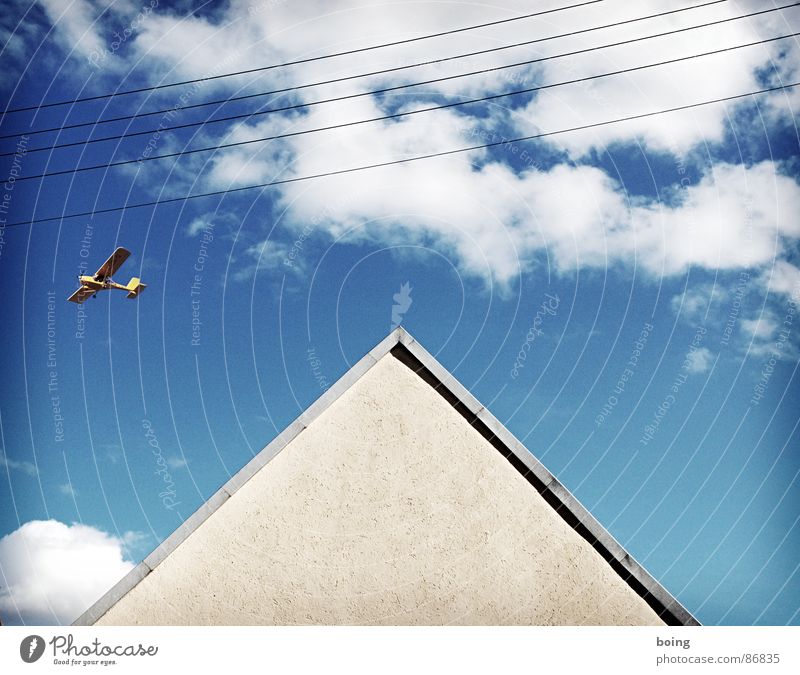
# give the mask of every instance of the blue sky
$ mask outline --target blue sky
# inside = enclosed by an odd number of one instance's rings
[[[7,623],[69,621],[164,538],[391,329],[400,293],[402,324],[535,453],[637,559],[705,624],[800,624],[798,390],[800,201],[796,89],[741,101],[509,146],[332,178],[100,215],[2,229],[0,283],[3,293],[0,411],[0,614]],[[592,6],[386,50],[160,91],[3,115],[2,149],[2,180],[193,148],[324,126],[625,68],[795,32],[800,13],[794,9],[592,54],[287,113],[38,153],[34,148],[147,129],[359,92],[545,56],[763,10],[761,2],[731,2],[578,37],[294,93],[35,136],[29,131],[291,86],[556,34],[685,6],[653,0],[636,5],[609,0]],[[118,168],[4,184],[5,223],[237,187],[549,131],[796,82],[800,67],[796,41],[786,40],[695,61],[499,101]],[[430,33],[530,12],[527,3],[508,1],[493,8],[430,2],[367,7],[359,2],[235,2],[203,6],[158,1],[149,12],[134,2],[19,2],[2,17],[2,76],[7,109],[225,73]],[[117,281],[140,275],[149,287],[136,302],[109,292],[79,307],[66,302],[83,263],[93,272],[118,244],[134,252]]]

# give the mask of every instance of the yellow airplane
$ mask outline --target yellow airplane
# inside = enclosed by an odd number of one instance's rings
[[[68,300],[79,304],[96,295],[97,291],[115,289],[124,290],[128,292],[127,298],[136,298],[146,287],[139,278],[133,277],[127,285],[118,284],[110,278],[117,271],[130,255],[130,251],[119,246],[100,268],[95,275],[77,275],[82,286],[70,296]]]

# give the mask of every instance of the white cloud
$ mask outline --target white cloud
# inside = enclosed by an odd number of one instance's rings
[[[631,229],[644,262],[652,270],[663,270],[665,274],[679,273],[694,265],[712,270],[756,267],[771,263],[783,253],[786,239],[800,237],[800,221],[796,216],[800,211],[800,188],[794,180],[780,173],[773,162],[765,161],[750,167],[720,163],[697,184],[674,192],[679,204],[671,207],[657,202],[632,208],[631,216],[634,224]]]
[[[155,79],[197,78],[342,51],[529,13],[530,2],[511,0],[499,11],[480,4],[459,6],[458,22],[449,8],[433,3],[418,5],[411,12],[404,3],[370,3],[341,0],[269,3],[234,0],[211,16],[179,15],[159,7],[130,36],[129,45]],[[719,4],[644,21],[447,62],[437,62],[441,58],[561,34],[679,8],[670,0],[652,0],[644,10],[631,3],[598,4],[434,39],[193,85],[192,98],[218,89],[232,93],[297,85],[421,62],[429,65],[294,92],[303,101],[461,74],[576,51],[734,17],[764,7],[758,0]],[[800,58],[788,39],[696,60],[545,90],[511,117],[520,132],[550,131],[759,89],[758,74],[773,66],[779,70],[775,80],[787,82],[800,70]],[[800,12],[795,8],[765,15],[526,66],[455,79],[393,94],[391,101],[430,101],[427,91],[461,98],[500,93],[538,84],[549,84],[742,44],[788,33]],[[723,104],[553,138],[553,142],[578,157],[612,142],[644,142],[654,148],[683,154],[701,143],[719,141],[727,129],[729,112]],[[103,9],[88,0],[73,0],[67,6],[55,0],[43,0],[47,11],[65,41],[87,52],[106,46],[97,31],[113,32],[106,18],[102,29],[93,23]],[[791,120],[790,100],[800,100],[799,92],[764,97],[768,113],[772,108]],[[115,25],[133,22],[133,8],[127,8],[110,22]],[[514,98],[497,99],[498,109],[517,104]],[[174,100],[174,91],[162,95]],[[555,8],[556,3],[536,9]]]
[[[701,373],[707,371],[710,367],[713,361],[714,357],[713,353],[706,347],[700,347],[686,354],[686,359],[688,363],[688,371],[691,373]]]
[[[598,167],[561,164],[547,171],[532,170],[517,174],[504,164],[493,162],[475,168],[462,156],[382,168],[373,171],[284,186],[282,192],[290,222],[307,223],[322,214],[329,203],[340,202],[343,206],[323,223],[334,237],[355,226],[362,233],[392,243],[400,237],[432,237],[452,246],[464,270],[505,281],[519,272],[522,262],[546,252],[549,262],[562,271],[583,267],[605,267],[617,263],[636,264],[656,276],[680,274],[694,266],[716,271],[764,266],[782,258],[788,241],[800,236],[800,187],[769,161],[748,167],[719,163],[696,184],[664,191],[665,201],[627,199],[623,188]],[[376,159],[372,149],[382,147],[378,161],[408,155],[411,147],[424,147],[431,152],[458,146],[463,120],[453,113],[436,113],[424,123],[405,121],[328,137],[322,145],[305,137],[297,141],[294,169],[300,176],[320,172],[332,156],[343,166],[356,166]],[[485,155],[475,151],[470,158],[477,162]]]
[[[772,268],[764,271],[761,278],[761,283],[771,291],[789,296],[793,296],[796,299],[800,298],[800,269],[785,260],[777,260]]]
[[[281,275],[291,272],[301,273],[305,268],[300,260],[294,258],[293,265],[287,265],[286,261],[291,247],[287,244],[273,240],[267,239],[246,248],[245,253],[246,259],[238,261],[235,265],[236,269],[231,273],[231,278],[236,281],[244,281],[251,280],[256,273],[277,273]]]
[[[214,17],[180,16],[162,12],[144,26],[135,39],[139,54],[175,71],[172,76],[201,77],[211,73],[224,60],[232,70],[253,68],[253,53],[265,65],[403,39],[531,12],[531,4],[522,0],[507,1],[501,11],[478,5],[459,5],[458,22],[448,7],[432,3],[417,5],[412,12],[402,3],[339,0],[269,3],[234,0]],[[784,42],[730,52],[722,56],[646,70],[641,73],[598,80],[590,85],[559,87],[553,97],[542,95],[528,110],[531,122],[545,128],[552,120],[558,127],[574,118],[591,122],[592,115],[643,107],[667,107],[732,93],[741,93],[756,85],[755,71],[775,60],[788,76],[798,62]],[[668,0],[653,0],[643,9],[631,3],[604,3],[438,38],[268,71],[264,76],[271,85],[289,85],[419,62],[556,35],[679,8]],[[546,61],[535,68],[513,68],[431,85],[434,90],[450,95],[472,95],[513,89],[507,79],[518,82],[536,71],[543,74],[542,81],[548,83],[684,56],[788,33],[799,11],[793,9],[589,53]],[[367,90],[379,83],[404,83],[520,62],[730,18],[765,7],[757,0],[711,6],[620,26],[454,61],[328,86],[326,92]],[[721,135],[727,114],[720,108],[690,115],[691,125],[651,120],[609,132],[612,138],[634,139],[643,134],[660,147],[684,147]],[[260,76],[250,75],[225,85],[235,89]],[[607,105],[585,106],[586,95]],[[558,7],[556,2],[536,7],[542,10]],[[305,90],[299,95],[315,99],[316,94]]]
[[[58,485],[59,492],[65,496],[69,497],[74,499],[77,495],[77,492],[71,484],[67,483]]]
[[[779,324],[774,315],[770,312],[766,312],[754,319],[743,319],[741,323],[741,331],[749,338],[755,340],[767,341],[771,339],[775,333]]]
[[[671,300],[671,308],[676,313],[680,312],[682,317],[690,321],[694,321],[704,318],[714,304],[725,300],[727,292],[720,284],[700,284],[685,289],[683,293],[675,295]]]
[[[672,189],[662,190],[664,201],[633,198],[601,168],[564,163],[546,171],[514,171],[509,165],[524,152],[532,159],[534,145],[511,146],[506,157],[487,163],[487,153],[478,151],[272,188],[286,210],[286,222],[299,230],[316,219],[334,239],[355,227],[354,236],[392,242],[438,242],[449,248],[464,271],[506,283],[527,266],[545,258],[558,270],[634,263],[654,276],[680,274],[693,267],[722,270],[775,266],[774,287],[780,287],[794,267],[785,268],[787,243],[800,237],[800,188],[771,161],[744,167],[722,163],[706,168],[698,183],[679,188],[685,171],[676,166]],[[738,50],[721,55],[545,91],[520,109],[508,110],[509,100],[497,100],[488,119],[467,107],[232,148],[181,162],[179,175],[218,190],[455,149],[476,143],[475,131],[493,127],[502,119],[522,134],[571,126],[758,89],[758,72],[775,63],[784,77],[800,70],[797,50],[787,50],[787,41]],[[348,0],[258,4],[248,0],[235,0],[208,16],[180,16],[160,10],[138,29],[131,47],[157,78],[197,77],[329,53],[454,28],[453,13],[443,5],[421,5],[412,12],[402,3],[359,4]],[[191,102],[219,88],[231,94],[301,84],[557,34],[675,8],[672,2],[657,0],[634,12],[631,3],[607,3],[395,47],[227,79],[188,88]],[[459,79],[389,96],[388,101],[409,111],[431,103],[424,91],[448,95],[453,99],[514,89],[520,81],[550,83],[744,43],[783,33],[800,12],[797,8],[757,17],[522,68]],[[764,8],[762,3],[752,0],[716,5],[643,22],[477,57],[294,92],[293,99],[279,97],[268,103],[305,102],[525,60],[686,27]],[[552,138],[552,143],[581,160],[612,142],[639,144],[684,155],[680,165],[695,168],[693,150],[724,138],[732,108],[720,105]],[[306,108],[302,114],[272,115],[236,125],[213,127],[213,136],[233,142],[385,115],[387,102],[370,96]],[[500,13],[479,5],[460,6],[457,26],[530,12],[530,3],[513,0]],[[72,31],[82,29],[87,0],[77,0]],[[280,243],[248,253],[246,257],[280,256]],[[257,266],[243,262],[236,275],[248,279]],[[763,99],[779,112],[781,96]],[[328,213],[330,203],[345,203],[336,213]],[[199,225],[191,223],[188,233],[197,234]]]
[[[536,130],[550,131],[579,126],[746,93],[763,88],[756,72],[774,63],[781,68],[783,82],[787,82],[798,62],[797,51],[781,60],[776,59],[792,42],[785,40],[562,87],[547,90],[533,100],[517,119],[519,128],[530,133]],[[791,33],[786,24],[798,17],[797,9],[785,12],[735,21],[548,62],[544,66],[544,81],[561,82],[755,42],[765,38]],[[653,149],[684,155],[699,144],[722,141],[733,109],[747,100],[708,106],[596,128],[582,132],[556,136],[551,141],[577,157],[618,142],[641,142]],[[762,3],[726,3],[577,37],[547,48],[547,53],[561,53],[668,31],[741,15],[750,11],[765,9]],[[632,3],[602,4],[585,10],[580,27],[571,25],[567,15],[556,15],[553,20],[561,29],[568,30],[676,8],[675,3],[662,0],[647,4],[647,10],[631,11]],[[760,102],[786,106],[776,97],[765,97]]]
[[[218,239],[228,237],[232,238],[240,224],[240,221],[236,214],[228,210],[217,210],[196,217],[192,219],[185,229],[186,235],[190,237],[198,237],[202,240],[199,246],[211,246],[212,242]]]
[[[694,266],[717,271],[763,266],[782,258],[786,241],[800,236],[800,187],[769,160],[750,166],[717,163],[695,184],[682,182],[677,172],[673,187],[661,190],[661,201],[627,197],[624,187],[596,167],[562,163],[547,171],[531,170],[516,172],[506,163],[515,158],[526,164],[535,151],[526,145],[513,145],[506,158],[486,163],[487,153],[482,150],[281,186],[278,190],[289,223],[298,227],[319,220],[334,238],[355,227],[357,236],[374,238],[386,243],[432,239],[452,247],[462,268],[473,274],[508,282],[538,253],[545,253],[558,270],[635,263],[656,276],[682,273]],[[460,112],[438,111],[419,116],[373,123],[219,152],[207,184],[213,190],[275,180],[280,166],[290,165],[288,176],[305,176],[417,156],[476,144],[476,120]],[[302,118],[294,118],[289,129],[310,129],[382,115],[377,100],[367,97],[310,109]],[[231,137],[237,140],[273,134],[278,127],[273,119],[237,126]],[[330,204],[342,205],[332,214]]]
[[[177,470],[185,468],[188,466],[188,462],[185,458],[175,457],[168,457],[166,460],[168,467],[173,470]]]
[[[80,73],[84,75],[91,73],[99,78],[108,73],[117,74],[128,71],[129,65],[125,56],[137,37],[152,18],[158,6],[157,0],[152,6],[149,1],[141,2],[131,0],[40,0],[40,4],[55,30],[54,35],[70,54],[78,58],[70,64],[68,72],[72,74]]]
[[[15,460],[8,457],[4,452],[0,451],[0,466],[4,466],[11,470],[20,471],[30,476],[36,476],[38,472],[37,468],[32,462]]]
[[[746,343],[743,347],[748,356],[763,359],[773,357],[784,360],[793,361],[800,359],[800,345],[795,332],[792,328],[794,313],[790,314],[791,309],[786,305],[775,304],[783,314],[778,314],[775,310],[763,309],[760,314],[749,319],[742,319],[740,330]],[[788,324],[783,323],[788,320]]]
[[[222,185],[228,188],[278,180],[285,177],[283,173],[290,162],[290,157],[287,145],[278,141],[273,141],[241,146],[215,153],[208,161],[211,166],[210,179],[212,183]],[[285,117],[269,116],[265,118],[255,118],[256,123],[239,123],[226,132],[224,143],[244,143],[259,138],[270,137],[298,130],[297,125]],[[305,129],[313,127],[303,120],[301,128]]]
[[[188,236],[195,236],[205,229],[209,227],[209,226],[214,227],[211,223],[212,221],[206,217],[198,217],[193,219],[187,227],[186,230]]]
[[[72,0],[66,3],[60,0],[40,0],[42,6],[56,30],[56,34],[61,36],[66,45],[70,48],[80,53],[86,54],[107,49],[106,44],[98,33],[101,25],[98,21],[99,11],[87,0]]]
[[[20,624],[67,624],[73,621],[115,583],[133,568],[133,563],[124,559],[126,546],[139,538],[130,532],[121,539],[90,526],[77,524],[68,525],[54,520],[42,521],[29,521],[0,540],[0,615],[5,623]]]
[[[201,17],[180,17],[164,14],[149,23],[135,41],[139,53],[173,69],[172,77],[204,77],[224,59],[231,71],[254,67],[252,54],[257,53],[259,64],[277,63],[407,38],[452,28],[454,15],[448,8],[434,5],[420,5],[412,12],[401,3],[355,3],[350,0],[315,1],[300,3],[277,3],[259,12],[259,3],[248,0],[234,0],[214,21]],[[500,40],[512,42],[529,35],[530,23],[519,22],[505,25],[505,31],[490,29],[448,36],[444,39],[425,41],[361,54],[318,61],[270,71],[263,77],[251,75],[226,85],[238,88],[248,81],[275,86],[294,85],[439,58],[443,56],[497,46]],[[458,16],[459,26],[509,16],[514,12],[529,12],[523,1],[519,0],[502,12],[488,10],[485,6],[460,6]],[[482,57],[479,67],[476,60],[456,62],[446,67],[450,73],[514,61],[519,53],[512,51]],[[481,78],[465,78],[447,86],[451,92],[482,91],[496,84],[497,76],[490,73]],[[394,73],[391,82],[416,81],[446,74],[442,66],[434,65]],[[390,79],[373,77],[325,87],[326,94],[341,91],[365,90]],[[314,99],[318,93],[309,91],[301,95]]]

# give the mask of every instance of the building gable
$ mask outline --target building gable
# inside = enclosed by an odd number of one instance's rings
[[[399,328],[383,341],[222,488],[181,527],[77,622],[83,624],[541,624],[651,625],[697,623],[689,613],[640,567],[576,500],[506,429],[406,332]]]

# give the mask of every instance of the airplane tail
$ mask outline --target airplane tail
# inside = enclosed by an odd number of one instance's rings
[[[127,285],[126,288],[128,291],[127,298],[135,298],[146,288],[146,284],[141,283],[140,278],[133,277]]]

